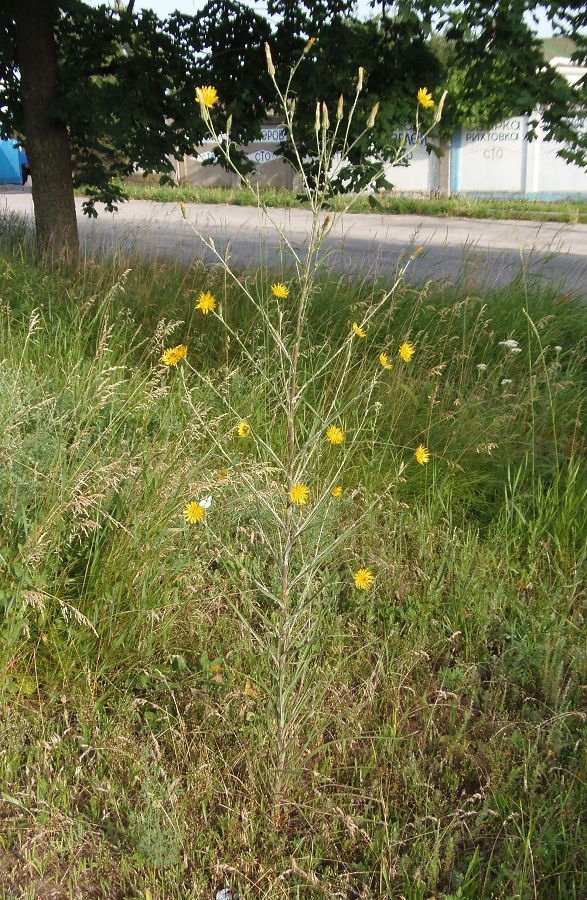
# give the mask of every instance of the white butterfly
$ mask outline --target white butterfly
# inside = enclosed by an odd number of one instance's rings
[[[205,508],[203,509],[208,509],[211,505],[212,501],[212,497],[213,496],[209,495],[203,499],[199,501],[199,506]]]

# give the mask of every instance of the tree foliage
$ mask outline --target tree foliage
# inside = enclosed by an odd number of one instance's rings
[[[75,185],[85,185],[89,194],[84,210],[92,216],[99,200],[110,210],[124,195],[119,181],[139,167],[146,172],[172,172],[170,157],[193,153],[204,137],[204,128],[195,99],[195,88],[203,84],[217,84],[223,100],[220,117],[233,116],[233,131],[244,143],[260,135],[259,123],[266,114],[267,77],[264,62],[263,42],[270,37],[268,22],[237,0],[211,0],[195,19],[178,13],[163,21],[148,9],[132,13],[103,6],[93,8],[78,0],[60,0],[57,9],[55,34],[59,55],[59,83],[50,115],[68,124]],[[0,35],[0,75],[4,84],[5,107],[0,113],[0,126],[5,134],[27,138],[19,92],[20,82],[17,60],[14,55],[14,27],[7,0],[1,1],[5,29]]]
[[[398,129],[414,119],[417,92],[424,82],[441,90],[442,75],[438,60],[426,38],[425,29],[415,26],[414,20],[404,21],[396,17],[393,22],[382,23],[380,18],[361,21],[347,14],[333,15],[330,19],[307,23],[306,27],[316,39],[294,85],[297,95],[297,113],[300,123],[299,148],[303,157],[312,160],[314,141],[314,112],[317,99],[325,103],[333,117],[341,95],[347,103],[354,97],[359,66],[364,68],[363,85],[353,123],[356,142],[347,157],[347,163],[332,181],[332,190],[357,190],[373,179],[374,171],[381,169],[371,160],[393,160],[399,145]],[[300,51],[299,43],[286,48],[287,18],[277,25],[274,39],[276,64],[286,73]],[[360,136],[376,102],[380,105],[374,128]],[[285,157],[293,160],[292,148],[286,144],[283,148]],[[374,183],[381,188],[388,185],[381,175]]]
[[[220,134],[231,116],[231,137],[237,147],[260,135],[260,122],[276,108],[262,46],[269,40],[278,71],[285,79],[290,66],[299,58],[309,38],[317,39],[298,70],[296,84],[301,155],[311,160],[315,101],[320,100],[334,111],[341,97],[354,96],[358,67],[365,67],[364,88],[358,102],[357,135],[376,101],[381,105],[375,128],[355,145],[348,161],[346,184],[358,186],[372,175],[369,160],[394,158],[398,127],[413,119],[417,88],[425,86],[437,96],[445,87],[449,92],[439,133],[447,136],[460,124],[488,127],[509,116],[540,110],[547,138],[566,142],[565,157],[587,166],[587,139],[580,111],[587,108],[586,79],[573,86],[544,61],[542,46],[528,22],[537,7],[528,0],[462,0],[449,4],[441,0],[373,0],[373,18],[364,22],[355,17],[353,0],[268,0],[271,23],[238,0],[210,0],[196,18],[177,13],[162,21],[152,11],[90,6],[80,0],[35,0],[53,10],[59,75],[46,121],[61,121],[68,129],[75,183],[87,185],[86,213],[93,214],[98,200],[111,209],[123,195],[121,180],[136,169],[171,174],[171,158],[193,153],[204,137],[203,124],[195,98],[196,86],[213,85],[221,98],[214,115]],[[0,75],[4,97],[0,115],[0,129],[6,135],[32,140],[25,127],[15,46],[14,16],[19,0],[0,0]],[[550,0],[540,8],[558,33],[573,36],[576,62],[587,62],[587,8],[582,0]],[[287,158],[293,155],[286,142],[281,150]],[[243,171],[251,166],[241,152]]]
[[[449,92],[442,128],[447,136],[460,124],[489,127],[510,116],[535,113],[539,109],[547,139],[567,142],[576,162],[587,166],[587,145],[581,122],[575,114],[587,105],[587,83],[585,78],[574,87],[552,67],[546,64],[542,43],[531,22],[539,13],[553,26],[555,33],[570,35],[576,44],[575,61],[581,63],[587,61],[587,43],[581,31],[587,21],[584,4],[573,0],[569,3],[549,2],[540,5],[526,0],[497,0],[476,0],[447,5],[434,0],[425,0],[434,12],[438,29],[451,49],[444,61],[443,79]],[[535,136],[538,120],[534,119],[528,135],[531,141]]]
[[[459,125],[488,128],[512,116],[540,112],[545,138],[567,144],[561,156],[587,167],[587,134],[582,110],[587,109],[587,79],[573,85],[545,61],[542,43],[531,23],[539,8],[557,33],[572,36],[576,46],[574,60],[579,63],[587,62],[587,7],[579,0],[563,3],[555,1],[539,6],[527,0],[465,0],[449,4],[441,0],[404,0],[391,4],[378,0],[372,3],[374,18],[364,23],[352,16],[352,7],[339,5],[327,16],[322,3],[297,4],[294,0],[274,0],[271,9],[283,17],[276,27],[274,57],[287,69],[309,35],[317,37],[314,64],[303,78],[299,91],[300,105],[305,112],[306,155],[311,154],[313,103],[318,98],[335,107],[339,92],[347,96],[358,66],[365,66],[365,88],[361,100],[363,115],[379,100],[380,110],[373,135],[356,147],[353,160],[357,173],[364,162],[375,154],[378,158],[392,159],[397,146],[398,125],[413,121],[416,90],[424,84],[437,96],[444,90],[448,91],[438,136],[448,138]],[[539,117],[531,118],[528,139],[536,138]]]

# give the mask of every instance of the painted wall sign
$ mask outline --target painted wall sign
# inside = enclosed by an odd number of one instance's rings
[[[270,150],[259,149],[251,153],[247,154],[248,158],[254,162],[260,164],[271,162],[277,159],[282,158],[277,156]]]
[[[287,139],[287,129],[281,126],[269,127],[261,127],[262,137],[260,141],[255,141],[252,143],[257,143],[261,142],[268,143],[276,143],[284,141]]]

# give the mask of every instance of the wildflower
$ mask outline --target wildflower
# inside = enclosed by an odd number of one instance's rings
[[[253,687],[249,681],[247,681],[244,689],[244,693],[253,700],[257,700],[259,697],[259,692]]]
[[[332,491],[332,496],[337,498],[341,496],[343,490],[341,485],[334,487]]]
[[[326,434],[328,441],[332,444],[336,445],[341,444],[344,440],[344,434],[342,430],[336,425],[332,425],[327,429]]]
[[[284,299],[288,297],[289,293],[289,288],[282,283],[279,282],[272,285],[271,288],[272,292],[276,298],[280,299]]]
[[[360,327],[359,326],[357,322],[355,321],[352,325],[352,329],[353,331],[358,337],[363,338],[366,336],[366,331]]]
[[[196,303],[195,308],[201,310],[202,313],[206,315],[209,312],[215,309],[216,304],[216,300],[210,292],[201,292]]]
[[[411,255],[411,260],[415,259],[423,250],[423,246],[418,246],[415,250]]]
[[[374,580],[374,577],[369,569],[364,568],[357,571],[354,576],[354,583],[356,588],[360,590],[367,590],[372,584]]]
[[[477,363],[477,369],[481,372],[482,372],[486,371],[487,367],[487,364],[483,363],[479,363],[478,365]]]
[[[246,420],[242,420],[237,426],[237,430],[239,437],[247,437],[250,433],[250,426]]]
[[[400,347],[398,352],[401,358],[406,362],[411,361],[416,352],[414,347],[412,343],[408,342],[404,342]]]
[[[512,379],[506,378],[500,382],[501,385],[504,386],[508,385],[512,383]]]
[[[512,347],[509,351],[513,354],[521,353],[522,352],[522,348],[518,347]]]
[[[179,361],[187,354],[187,345],[179,345],[174,348],[167,348],[162,355],[161,360],[166,366],[176,366]]]
[[[383,368],[388,370],[394,367],[388,361],[388,356],[386,352],[381,352],[379,356],[379,362]]]
[[[216,476],[218,480],[222,480],[228,476],[228,470],[225,469],[218,472],[217,476]]]
[[[558,353],[562,352],[562,346],[558,345],[557,344],[554,348],[558,355]]]
[[[205,512],[204,507],[199,503],[192,501],[187,504],[183,513],[187,522],[191,524],[197,523],[203,519]]]
[[[430,108],[434,105],[434,101],[431,93],[426,89],[428,88],[423,87],[418,90],[417,96],[417,100],[419,104],[425,108]]]
[[[218,99],[218,95],[216,89],[210,86],[204,86],[196,89],[196,97],[208,108],[212,108]]]
[[[292,503],[299,505],[306,505],[309,495],[309,488],[299,482],[296,482],[289,492],[289,497]]]
[[[427,448],[422,444],[418,446],[415,452],[415,457],[417,461],[420,465],[426,465],[430,460],[430,455]]]
[[[184,201],[180,201],[180,204],[179,202],[181,213],[184,219],[187,220],[188,218],[185,206],[183,202]]]

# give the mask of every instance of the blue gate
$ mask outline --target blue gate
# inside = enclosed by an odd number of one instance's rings
[[[17,185],[22,184],[22,174],[19,147],[14,140],[0,140],[0,185],[5,184],[13,184]]]

